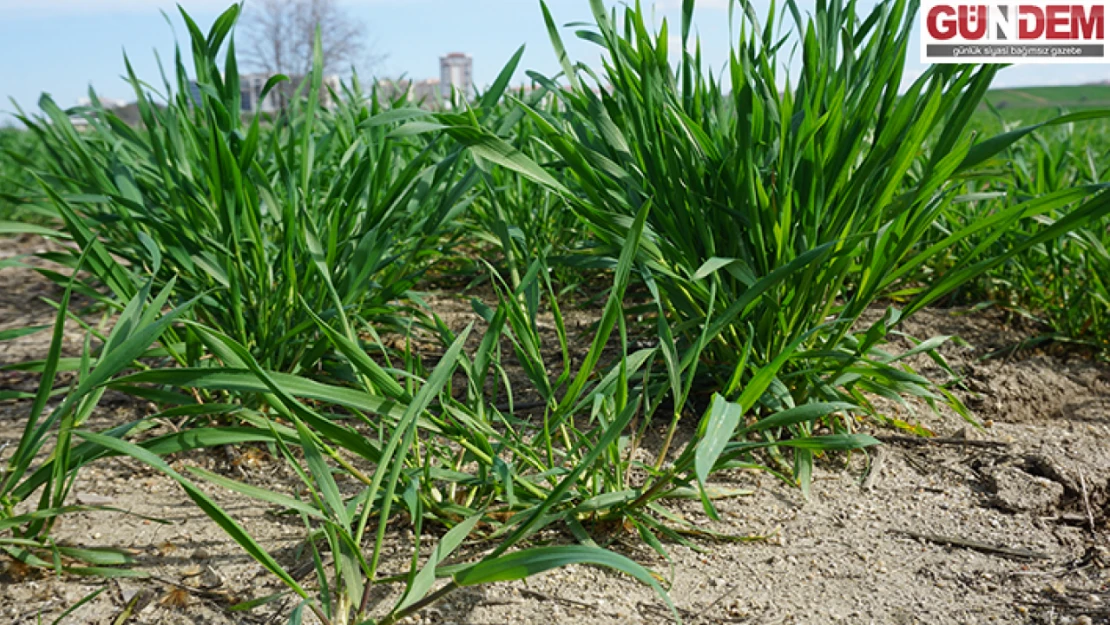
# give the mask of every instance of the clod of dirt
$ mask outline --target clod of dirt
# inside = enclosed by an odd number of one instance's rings
[[[1025,455],[1022,467],[1029,473],[1036,476],[1041,476],[1064,486],[1066,491],[1073,493],[1079,493],[1081,488],[1078,482],[1069,472],[1057,458],[1041,453],[1034,453]]]
[[[1023,512],[1033,513],[1046,511],[1057,506],[1064,494],[1064,485],[1042,477],[1034,476],[1014,466],[1006,466],[995,469],[991,474],[992,486],[995,492],[994,501],[995,505],[1005,510],[1016,513]]]

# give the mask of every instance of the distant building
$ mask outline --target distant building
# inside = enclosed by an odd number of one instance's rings
[[[202,96],[199,84],[194,80],[189,80],[189,94],[190,100],[193,106],[199,105],[202,101]]]
[[[241,99],[240,107],[243,112],[264,112],[273,113],[281,109],[280,99],[275,89],[262,98],[262,91],[270,76],[269,74],[241,74],[240,78],[240,95]]]
[[[472,59],[469,55],[462,53],[452,53],[440,58],[440,81],[441,95],[445,101],[450,101],[454,93],[458,93],[462,99],[470,98],[473,94],[472,69]]]
[[[128,103],[123,100],[98,96],[97,99],[102,109],[109,112],[126,123],[133,125],[139,123],[141,117],[137,103]],[[80,113],[74,113],[69,116],[74,127],[78,129],[86,129],[89,125],[89,117],[99,117],[98,113],[93,111],[87,111]],[[89,108],[93,107],[93,100],[89,97],[82,97],[77,100],[77,107]]]
[[[263,112],[274,113],[280,111],[284,104],[291,99],[304,81],[305,77],[293,77],[276,85],[263,97],[262,92],[267,82],[274,74],[262,73],[240,75],[240,81],[241,111],[249,113]],[[331,92],[340,93],[340,81],[338,76],[323,76],[319,100],[320,105],[325,108],[331,108],[335,103]],[[307,84],[301,95],[307,96]]]
[[[98,100],[101,106],[105,109],[114,109],[126,107],[127,102],[124,100],[98,96]],[[92,106],[92,101],[90,97],[82,97],[77,100],[77,105],[80,107],[87,107]]]
[[[455,98],[468,99],[475,95],[472,74],[472,57],[463,53],[451,53],[440,58],[440,77],[421,80],[416,80],[405,78],[393,80],[389,79],[379,80],[376,85],[377,98],[382,105],[390,105],[394,103],[417,104],[426,109],[437,110],[451,105]]]
[[[410,94],[413,101],[426,103],[430,106],[440,101],[441,89],[441,80],[432,78],[413,82],[411,86]]]
[[[440,80],[435,78],[416,81],[409,79],[390,80],[386,79],[379,80],[377,84],[377,93],[379,101],[384,104],[391,104],[398,101],[405,103],[412,103],[419,104],[425,108],[432,109],[438,108],[442,101],[440,87]]]

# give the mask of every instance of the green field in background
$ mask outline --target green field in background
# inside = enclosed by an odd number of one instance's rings
[[[984,99],[997,109],[1006,120],[1030,122],[1042,121],[1057,114],[1061,108],[1072,111],[1101,108],[1110,108],[1110,85],[1094,85],[1028,87],[991,90]],[[984,104],[983,109],[988,110]]]

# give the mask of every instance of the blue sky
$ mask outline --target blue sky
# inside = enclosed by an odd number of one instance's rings
[[[121,80],[125,50],[139,75],[159,83],[154,49],[168,62],[172,59],[175,32],[183,39],[185,32],[173,2],[162,0],[0,0],[0,111],[12,111],[11,97],[27,110],[34,110],[40,93],[47,92],[62,106],[74,106],[92,84],[101,96],[131,100],[128,86]],[[376,68],[376,74],[386,76],[405,74],[415,78],[438,76],[438,56],[451,51],[465,51],[474,57],[475,83],[488,84],[520,44],[528,44],[522,67],[552,74],[559,68],[547,36],[537,0],[341,0],[342,4],[367,24],[374,51],[387,57]],[[1110,67],[1103,65],[1032,65],[1009,68],[1000,74],[995,86],[1074,84],[1110,78]],[[698,0],[696,20],[706,58],[717,68],[726,60],[729,43],[727,0]],[[589,0],[548,0],[557,23],[589,21]],[[228,0],[181,0],[182,4],[204,28],[229,4]],[[571,31],[564,31],[573,58],[590,61],[598,57],[592,45],[576,41]],[[672,33],[677,32],[677,9],[682,0],[655,0],[656,17],[669,16],[673,21]],[[911,49],[911,74],[918,72],[916,41]],[[166,10],[174,19],[172,29],[158,9]],[[767,6],[766,0],[756,0],[757,6]]]

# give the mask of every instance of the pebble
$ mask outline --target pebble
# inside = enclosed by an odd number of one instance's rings
[[[1013,466],[997,469],[991,476],[995,492],[995,504],[1004,509],[1014,512],[1034,512],[1046,510],[1058,504],[1064,493],[1064,485],[1042,477],[1032,475]]]

